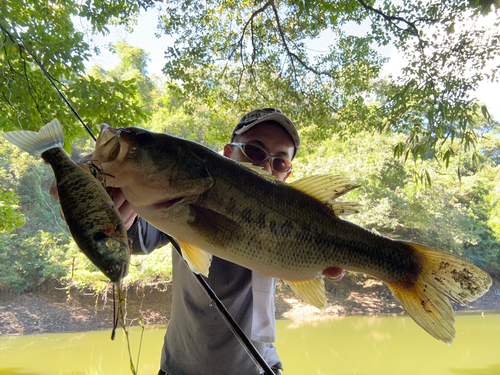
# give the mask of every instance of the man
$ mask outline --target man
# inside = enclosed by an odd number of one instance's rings
[[[162,351],[160,375],[165,374],[173,375],[252,374],[259,375],[260,371],[214,307],[210,306],[210,301],[181,257],[174,251],[172,256],[173,274],[172,307],[171,316]],[[276,280],[267,278],[233,263],[214,257],[211,264],[209,276],[206,280],[230,313],[275,373],[284,368],[275,349],[274,298]],[[292,167],[291,162],[300,146],[300,138],[294,125],[281,111],[271,108],[254,110],[242,117],[231,134],[231,142],[224,147],[224,156],[237,161],[251,163],[261,167],[279,180],[284,181],[290,176]],[[133,238],[132,252],[146,254],[171,241],[168,236],[150,225],[135,214],[119,189],[114,189],[112,197],[128,229],[129,238]],[[339,269],[328,275],[332,277],[341,275],[343,271]]]
[[[174,250],[172,258],[173,274],[172,309],[162,353],[160,374],[180,375],[211,374],[259,374],[261,373],[215,308],[208,305],[210,302],[184,262]],[[300,140],[295,126],[280,110],[269,109],[255,110],[242,117],[232,134],[231,143],[224,146],[224,155],[237,161],[252,163],[261,167],[281,181],[285,181],[291,173],[291,161],[300,145]],[[252,337],[254,294],[252,290],[252,281],[257,277],[249,270],[214,256],[207,282],[248,337]],[[142,248],[142,251],[149,251],[168,242],[168,237],[139,218],[129,230],[130,236],[135,234],[133,249]],[[276,373],[283,367],[272,342],[261,342],[253,340],[253,344]],[[267,301],[272,301],[262,312],[271,311],[273,316],[261,320],[273,323],[271,327],[259,327],[265,330],[274,330],[274,294],[275,282],[270,283],[263,289],[271,298],[262,297]],[[129,221],[132,215],[125,210],[124,215]]]

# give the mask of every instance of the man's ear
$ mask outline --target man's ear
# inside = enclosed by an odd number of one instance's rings
[[[230,158],[231,155],[233,150],[232,149],[231,145],[227,144],[224,147],[224,151],[223,155],[226,157]]]

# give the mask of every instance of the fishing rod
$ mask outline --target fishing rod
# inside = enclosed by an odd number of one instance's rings
[[[210,305],[215,307],[238,340],[244,348],[256,365],[262,371],[267,375],[273,375],[275,374],[268,364],[264,359],[259,352],[248,338],[241,328],[227,310],[216,294],[211,288],[203,277],[199,274],[192,272],[195,277],[207,296],[211,301]],[[176,251],[182,259],[182,251],[176,240],[167,235]],[[185,266],[189,267],[186,262],[185,261]]]
[[[54,81],[52,77],[38,59],[31,51],[26,45],[15,29],[10,26],[5,20],[1,20],[6,23],[10,29],[14,30],[16,36],[13,36],[9,31],[5,29],[3,25],[0,22],[0,28],[4,34],[10,38],[12,42],[13,42],[26,50],[26,51],[34,60],[38,66],[42,71],[51,84],[55,89],[60,97],[69,107],[73,114],[81,123],[86,130],[90,135],[95,142],[96,138],[91,130],[85,123],[63,93],[60,90]]]
[[[210,305],[215,307],[238,340],[259,369],[266,375],[276,375],[246,335],[238,324],[230,314],[215,293],[201,275],[191,272],[194,276],[211,302]],[[61,92],[48,72],[38,59],[25,44],[20,36],[15,32],[17,36],[13,36],[0,22],[0,29],[15,43],[24,48],[27,52],[34,60],[51,84],[55,89],[60,97],[69,107],[74,115],[78,119],[95,142],[96,138],[92,131],[85,123],[76,110],[67,99],[65,95]],[[179,245],[172,237],[168,236],[173,246],[179,255],[183,260],[182,251]],[[6,21],[2,20],[12,29]]]

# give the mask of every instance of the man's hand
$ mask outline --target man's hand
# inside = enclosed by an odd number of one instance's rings
[[[344,275],[344,271],[342,268],[336,267],[332,267],[328,268],[323,271],[323,275],[329,280],[334,282],[338,281],[342,279]]]
[[[106,188],[111,197],[114,203],[114,208],[116,208],[120,214],[124,223],[126,229],[130,228],[134,221],[137,215],[133,210],[130,204],[126,199],[121,189],[119,188]]]

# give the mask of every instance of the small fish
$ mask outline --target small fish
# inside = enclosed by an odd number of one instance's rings
[[[80,250],[113,282],[117,283],[128,274],[130,253],[127,240],[127,233],[121,218],[117,210],[113,208],[113,203],[103,186],[90,174],[84,171],[73,162],[62,148],[64,141],[64,132],[59,120],[55,119],[41,128],[39,132],[23,131],[15,131],[3,133],[3,137],[26,152],[43,158],[53,169],[56,180],[60,206],[71,233]]]
[[[447,343],[451,343],[455,335],[453,310],[449,300],[462,304],[476,300],[488,290],[492,281],[489,275],[473,265],[453,255],[419,244],[395,240],[381,236],[340,218],[341,214],[355,213],[358,209],[357,204],[338,202],[334,199],[359,186],[341,176],[313,176],[287,184],[264,175],[255,166],[248,167],[224,157],[201,145],[165,134],[155,133],[135,127],[115,129],[103,125],[93,155],[103,168],[109,182],[122,190],[135,212],[154,226],[175,238],[181,246],[184,257],[195,272],[208,275],[212,254],[268,276],[282,279],[307,302],[319,308],[326,306],[323,278],[332,266],[375,276],[384,282],[414,320],[432,336]]]

